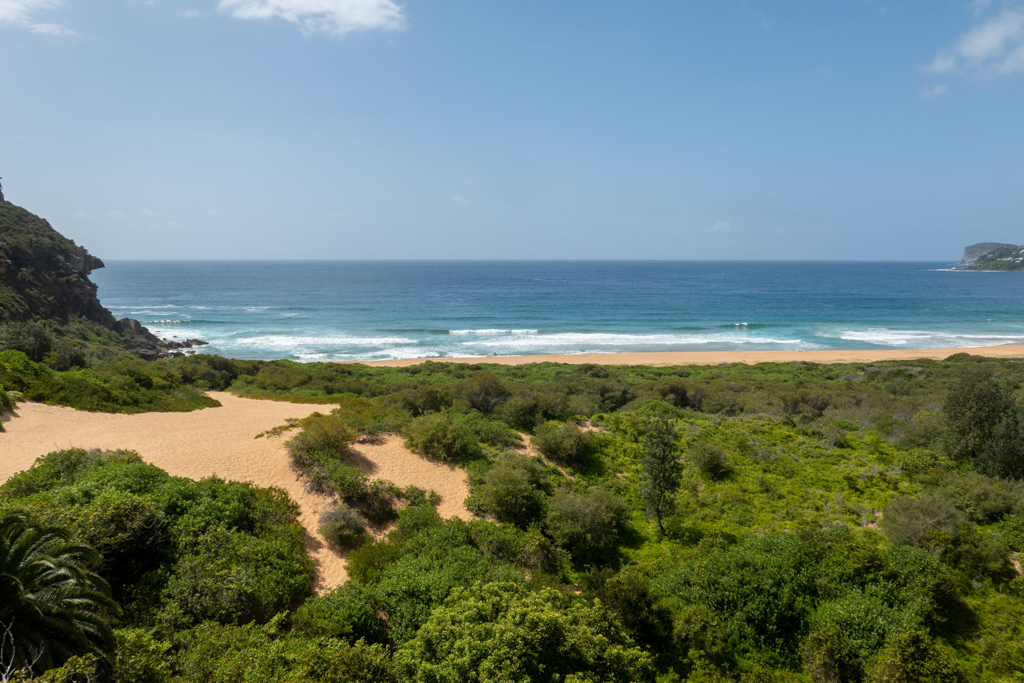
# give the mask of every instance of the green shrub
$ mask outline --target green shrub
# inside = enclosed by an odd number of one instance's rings
[[[870,683],[964,683],[968,680],[959,664],[952,658],[948,652],[933,642],[926,632],[918,630],[898,634],[891,638],[871,664],[866,680]]]
[[[149,632],[142,629],[123,629],[115,631],[116,644],[113,668],[111,679],[117,683],[162,683],[171,681],[172,674],[168,652],[171,647],[170,643],[159,640]]]
[[[735,546],[703,552],[694,561],[671,568],[653,581],[655,591],[677,615],[676,636],[683,651],[696,648],[712,654],[728,643],[731,657],[761,651],[792,657],[806,631],[810,602],[818,591],[819,565],[823,552],[819,545],[787,534],[773,534],[748,539]]]
[[[1024,514],[1016,514],[1004,519],[1000,528],[1002,537],[1007,546],[1012,550],[1018,552],[1024,552]]]
[[[628,512],[628,507],[623,501],[605,489],[593,488],[584,495],[569,491],[559,491],[551,500],[545,528],[557,544],[569,550],[575,559],[581,562],[596,561],[616,547]]]
[[[602,607],[571,600],[550,589],[530,593],[513,584],[493,583],[456,589],[444,605],[435,610],[413,639],[395,653],[396,668],[409,681],[458,681],[471,680],[487,683],[503,681],[595,681],[628,683],[653,680],[654,672],[650,657],[639,649]]]
[[[411,421],[412,417],[406,410],[397,405],[388,405],[377,399],[371,399],[359,397],[344,397],[339,400],[338,406],[331,411],[331,415],[361,434],[375,434],[391,432],[398,432]]]
[[[491,515],[499,521],[512,523],[524,528],[543,514],[545,497],[540,487],[544,475],[543,468],[535,459],[513,453],[505,452],[499,455],[493,466],[481,476],[471,476],[472,506],[480,512]]]
[[[724,450],[720,445],[703,442],[698,442],[691,447],[688,452],[688,457],[701,472],[715,480],[722,480],[732,472],[732,466]]]
[[[872,591],[852,590],[841,598],[823,603],[810,620],[811,632],[803,650],[805,665],[817,681],[862,681],[869,658],[876,654],[890,637],[907,632],[919,626],[912,613],[904,612],[889,605]]]
[[[450,392],[447,388],[427,385],[408,389],[398,392],[395,397],[403,408],[414,418],[432,412],[439,412],[452,406],[452,398]]]
[[[353,582],[348,582],[324,595],[308,601],[294,613],[293,623],[297,631],[307,636],[336,638],[352,643],[362,639],[370,643],[390,643],[388,627],[377,608],[374,590]]]
[[[954,468],[954,463],[948,458],[929,450],[916,448],[908,451],[897,452],[893,458],[893,464],[908,474],[916,474],[927,473],[933,470],[950,470]]]
[[[386,616],[394,643],[401,643],[413,637],[435,608],[443,602],[454,588],[476,582],[501,581],[524,582],[520,571],[485,555],[473,542],[468,525],[456,518],[409,533],[403,530],[384,541],[365,545],[349,555],[350,574],[374,588],[378,607]],[[367,572],[368,559],[376,566]]]
[[[23,323],[7,323],[0,325],[0,351],[9,350],[24,353],[30,361],[37,363],[42,363],[53,347],[55,340],[52,333],[41,323],[35,321]]]
[[[1011,390],[994,379],[990,372],[975,368],[965,368],[950,386],[945,405],[948,426],[946,449],[952,458],[970,461],[982,473],[994,476],[1024,478],[1024,415],[1016,404]]]
[[[547,538],[535,526],[525,531],[510,525],[498,525],[481,520],[475,520],[471,525],[471,533],[474,543],[487,554],[533,573],[542,573],[560,576],[565,552],[557,550]]]
[[[266,625],[225,626],[213,623],[205,623],[193,629],[175,634],[175,668],[187,683],[228,683],[272,681],[334,683],[397,683],[387,649],[380,645],[368,645],[364,642],[348,643],[331,638],[303,638],[282,632],[279,618]]]
[[[581,465],[592,453],[594,445],[593,433],[580,429],[575,423],[560,424],[553,422],[549,422],[538,428],[531,441],[543,455],[559,464],[575,466]]]
[[[312,587],[312,563],[306,558],[301,544],[281,539],[261,538],[220,527],[212,527],[196,539],[194,551],[184,555],[176,564],[166,590],[166,603],[161,619],[170,625],[185,626],[203,621],[230,623],[264,622],[296,601],[309,595]]]
[[[616,616],[623,627],[634,641],[658,651],[664,651],[669,648],[672,634],[672,614],[651,591],[649,578],[639,570],[633,567],[599,580],[592,590],[593,596],[599,598],[605,607]]]
[[[885,508],[880,525],[888,538],[894,542],[908,545],[921,546],[927,545],[933,539],[935,533],[955,534],[964,523],[964,517],[946,497],[931,492],[918,499],[906,496],[897,496]]]
[[[316,413],[304,422],[302,431],[290,440],[286,444],[294,462],[303,470],[326,461],[343,457],[358,435],[356,431],[335,416],[325,416]]]
[[[11,396],[4,388],[2,384],[0,384],[0,414],[12,411],[15,406],[15,402]]]
[[[620,410],[621,412],[645,415],[651,415],[668,419],[678,419],[686,416],[687,412],[680,408],[661,399],[639,399],[624,406]]]
[[[326,511],[320,515],[319,524],[319,531],[331,548],[340,553],[345,552],[357,546],[365,532],[366,520],[357,510],[344,506],[332,510]]]
[[[480,413],[473,413],[458,417],[471,432],[476,440],[482,444],[502,449],[517,448],[522,446],[522,440],[519,434],[510,429],[506,424],[497,420],[491,419]]]
[[[483,452],[465,418],[455,413],[447,412],[427,414],[415,419],[405,428],[407,439],[406,446],[412,450],[427,456],[450,462],[464,463],[480,457]]]
[[[400,491],[390,482],[383,480],[372,480],[365,487],[360,504],[366,515],[373,524],[380,525],[394,520],[398,514],[394,506],[394,500]]]
[[[478,372],[469,379],[456,385],[453,389],[453,393],[456,398],[463,399],[473,408],[485,414],[489,414],[499,407],[508,397],[510,393],[504,382],[489,372]]]

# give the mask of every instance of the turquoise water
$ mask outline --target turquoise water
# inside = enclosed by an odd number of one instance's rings
[[[114,261],[92,275],[103,303],[118,317],[136,317],[161,337],[201,338],[212,344],[205,351],[241,358],[288,358],[305,361],[676,350],[860,349],[966,347],[1024,342],[1024,273],[952,272],[948,263],[764,262],[519,262],[225,261]]]

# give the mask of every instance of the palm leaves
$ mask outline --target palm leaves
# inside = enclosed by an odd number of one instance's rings
[[[61,664],[71,657],[91,652],[110,653],[113,647],[113,633],[105,618],[107,613],[120,613],[110,596],[110,589],[105,581],[88,568],[99,560],[98,552],[88,546],[71,543],[63,530],[33,525],[23,513],[12,513],[0,518],[0,671],[25,668],[36,674]]]

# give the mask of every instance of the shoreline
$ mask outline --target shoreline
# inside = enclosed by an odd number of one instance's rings
[[[865,363],[898,360],[913,360],[920,359],[941,360],[958,353],[995,358],[1024,358],[1024,344],[981,347],[916,349],[761,351],[694,351],[595,353],[580,354],[401,359],[370,361],[341,361],[347,364],[359,364],[378,367],[404,367],[422,364],[426,362],[474,364],[523,365],[534,363],[553,362],[577,365],[584,364],[611,365],[645,365],[656,367],[683,365],[713,365],[737,363],[747,364],[793,362],[811,362],[821,364],[846,363]]]

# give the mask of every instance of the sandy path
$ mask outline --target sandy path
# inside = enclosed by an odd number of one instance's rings
[[[301,522],[307,530],[307,548],[317,567],[315,588],[318,595],[348,580],[345,562],[319,541],[317,530],[319,514],[333,505],[331,498],[307,492],[297,474],[292,470],[284,444],[289,434],[254,439],[257,434],[283,424],[287,418],[302,418],[316,411],[327,412],[331,407],[239,398],[227,393],[210,392],[223,406],[185,413],[150,413],[127,415],[87,412],[35,403],[21,403],[15,413],[2,416],[7,431],[0,434],[0,482],[31,466],[36,458],[52,451],[73,447],[135,450],[147,461],[160,467],[172,475],[200,479],[214,474],[225,479],[251,482],[260,486],[276,486],[285,490],[301,507]],[[469,493],[464,473],[456,468],[424,460],[403,447],[401,437],[389,436],[380,445],[358,444],[352,463],[364,468],[371,478],[386,478],[401,486],[413,484],[442,494],[441,515],[469,518],[462,504]]]
[[[741,351],[647,352],[599,354],[509,356],[487,357],[415,359],[364,361],[365,365],[399,367],[415,365],[428,361],[479,364],[521,365],[542,362],[556,362],[570,364],[641,365],[660,366],[691,365],[712,365],[737,362],[751,364],[770,362],[789,362],[842,363],[875,362],[890,360],[936,359],[940,360],[959,352],[995,358],[1024,358],[1024,345],[1004,345],[999,346],[967,348],[863,350]]]

